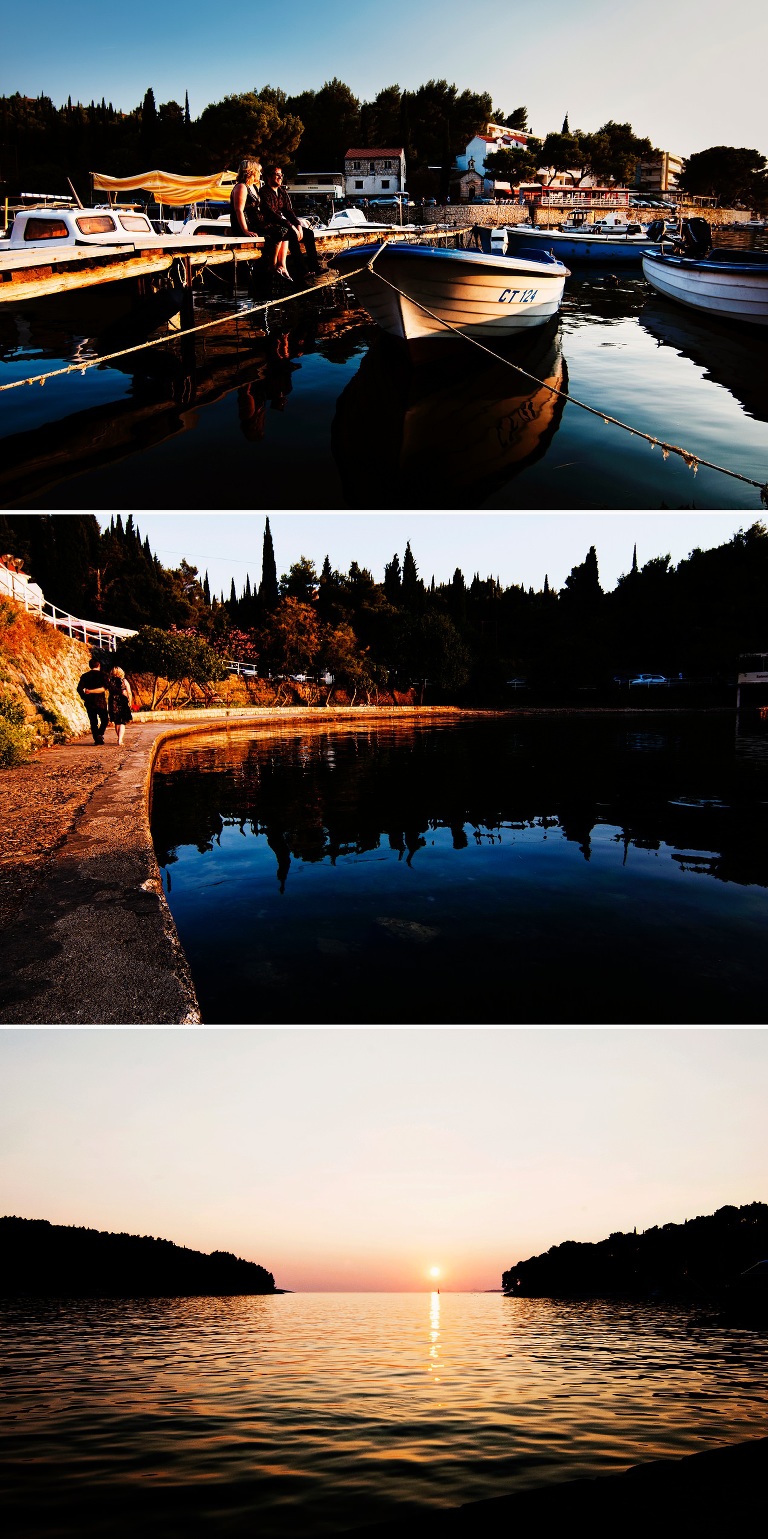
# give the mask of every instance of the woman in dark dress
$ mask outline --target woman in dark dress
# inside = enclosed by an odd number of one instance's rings
[[[123,745],[126,725],[133,720],[132,709],[132,690],[123,670],[116,666],[109,674],[107,680],[109,719],[115,727],[118,747]]]
[[[238,175],[230,197],[230,220],[232,233],[237,236],[259,235],[265,239],[264,257],[274,276],[286,282],[292,281],[287,270],[288,242],[283,228],[275,221],[265,217],[259,194],[261,179],[261,162],[255,157],[245,157],[239,164]]]

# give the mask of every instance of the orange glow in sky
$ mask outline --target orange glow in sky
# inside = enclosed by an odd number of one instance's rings
[[[6,1030],[0,1034],[0,1074],[5,1088],[0,1111],[0,1213],[162,1238],[205,1252],[225,1250],[268,1267],[281,1287],[304,1291],[396,1291],[499,1289],[503,1269],[566,1240],[600,1240],[614,1231],[648,1228],[764,1198],[768,1153],[768,1032],[760,1030],[318,1030]]]

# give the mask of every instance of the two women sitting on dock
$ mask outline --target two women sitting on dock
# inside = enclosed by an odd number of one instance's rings
[[[286,264],[289,250],[285,224],[277,221],[265,208],[260,197],[261,177],[261,161],[255,157],[246,157],[239,162],[237,179],[230,194],[230,221],[233,234],[239,236],[260,235],[265,241],[264,258],[274,278],[286,283],[292,282]]]

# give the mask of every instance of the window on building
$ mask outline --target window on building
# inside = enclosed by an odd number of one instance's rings
[[[390,179],[382,179],[381,184],[382,190],[389,189],[390,185]]]
[[[362,190],[364,185],[363,180],[355,180],[355,190]]]

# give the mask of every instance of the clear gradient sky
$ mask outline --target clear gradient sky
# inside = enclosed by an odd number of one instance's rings
[[[350,4],[329,0],[323,5],[295,0],[289,10],[258,0],[233,0],[224,13],[200,0],[189,0],[183,9],[135,0],[128,11],[85,0],[64,9],[54,0],[28,0],[25,6],[5,8],[0,93],[48,94],[57,102],[106,98],[125,111],[138,105],[151,84],[158,102],[189,96],[193,116],[222,95],[272,83],[292,94],[338,75],[364,100],[394,81],[410,89],[432,77],[445,77],[463,89],[488,90],[505,113],[525,103],[534,133],[558,130],[567,110],[571,126],[593,131],[608,118],[629,122],[661,148],[686,155],[718,143],[747,146],[768,154],[764,91],[768,17],[763,0],[732,0],[726,9],[714,0],[648,0],[639,8],[621,8],[606,0],[555,0],[538,12],[516,0],[490,0],[477,12],[453,0],[423,0],[417,10],[408,0],[389,0],[385,10],[372,0]]]
[[[743,514],[547,513],[408,513],[396,514],[269,513],[279,576],[304,554],[314,560],[318,571],[327,552],[334,568],[345,572],[353,559],[370,569],[377,581],[383,580],[384,566],[397,551],[401,560],[408,540],[423,580],[449,581],[458,565],[469,581],[477,570],[481,577],[498,576],[504,585],[521,584],[541,590],[546,573],[551,587],[560,588],[574,565],[582,562],[591,544],[596,546],[601,583],[606,591],[614,587],[619,574],[630,570],[635,543],[640,565],[659,554],[670,553],[674,564],[685,558],[696,545],[706,549],[726,541],[753,519]],[[165,566],[177,566],[183,557],[208,574],[212,592],[229,594],[232,577],[239,594],[249,574],[252,585],[261,578],[264,513],[138,513],[138,527]],[[109,525],[109,515],[99,515],[102,526]]]
[[[266,1030],[84,1031],[66,1029],[0,1032],[3,1096],[0,1117],[0,1213],[166,1238],[206,1251],[223,1248],[268,1266],[281,1286],[299,1289],[417,1290],[434,1286],[428,1269],[441,1267],[440,1286],[450,1289],[499,1287],[501,1269],[566,1239],[597,1240],[618,1229],[642,1228],[768,1197],[768,1033],[761,1031]],[[574,980],[574,987],[600,988],[595,978]]]

